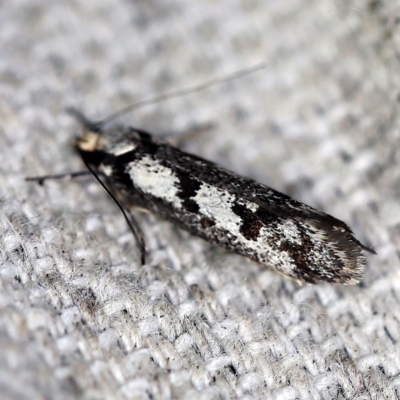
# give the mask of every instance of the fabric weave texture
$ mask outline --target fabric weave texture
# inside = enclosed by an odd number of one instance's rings
[[[0,391],[2,399],[393,399],[400,397],[400,267],[400,194],[399,99],[400,7],[393,1],[266,1],[258,0],[182,1],[62,1],[21,0],[2,3],[0,11],[0,349]],[[95,120],[137,101],[218,78],[265,60],[266,67],[257,73],[201,91],[141,108],[118,121],[157,134],[175,136],[211,122],[214,127],[183,142],[186,150],[268,185],[348,223],[362,242],[375,248],[378,254],[369,258],[362,283],[356,286],[300,285],[246,259],[213,246],[147,214],[136,213],[146,237],[149,256],[147,265],[140,267],[138,251],[121,214],[92,178],[47,182],[42,186],[23,180],[28,176],[78,171],[84,168],[72,145],[80,127],[64,110],[73,105]]]

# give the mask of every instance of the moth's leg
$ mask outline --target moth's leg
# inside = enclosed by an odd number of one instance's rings
[[[93,171],[90,167],[88,171],[83,171],[72,173],[61,174],[53,175],[47,175],[35,177],[29,177],[24,179],[27,181],[37,181],[41,185],[47,180],[51,180],[72,179],[77,178],[83,176],[94,176],[118,207],[122,213],[133,235],[137,245],[141,253],[141,262],[143,266],[145,263],[145,257],[146,253],[144,236],[139,224],[131,213],[121,205],[119,201],[115,197],[111,191],[100,179],[98,175],[97,171]]]
[[[144,265],[145,263],[146,249],[144,236],[139,224],[129,210],[125,209],[121,203],[113,193],[111,189],[101,180],[97,171],[93,169],[89,163],[83,158],[83,161],[88,169],[92,175],[96,180],[102,187],[117,206],[120,210],[124,217],[133,235],[141,254],[141,264]]]
[[[50,180],[61,180],[66,179],[64,180],[78,178],[82,176],[90,176],[92,175],[90,171],[78,171],[80,172],[68,173],[60,174],[46,175],[33,177],[29,177],[25,178],[25,181],[33,181],[38,182],[41,186],[45,181]]]
[[[140,256],[141,264],[143,265],[145,264],[146,252],[146,246],[143,232],[139,224],[133,215],[129,210],[122,208],[120,208],[123,214],[134,237],[136,243],[138,247],[141,254]]]

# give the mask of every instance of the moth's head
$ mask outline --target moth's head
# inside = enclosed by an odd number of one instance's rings
[[[76,148],[86,159],[90,153],[100,153],[104,155],[114,156],[118,156],[131,151],[135,151],[137,147],[145,144],[147,145],[153,141],[151,135],[143,131],[128,127],[119,126],[107,127],[107,123],[101,122],[96,123],[89,120],[81,113],[74,109],[68,111],[80,122],[84,129],[83,133],[76,139],[75,144]]]
[[[90,130],[85,130],[77,139],[75,143],[76,147],[81,151],[88,152],[93,152],[99,149],[99,142],[101,134],[102,133]]]

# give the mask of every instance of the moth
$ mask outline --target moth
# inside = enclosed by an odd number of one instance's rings
[[[105,179],[104,187],[121,209],[134,235],[141,252],[143,264],[145,256],[145,243],[139,227],[132,216],[128,217],[127,208],[140,207],[209,242],[228,249],[300,282],[315,283],[319,281],[341,284],[356,284],[361,280],[366,261],[363,250],[375,254],[374,250],[361,243],[346,224],[336,218],[302,203],[265,185],[227,170],[214,163],[184,151],[139,129],[121,126],[107,128],[101,123],[93,123],[77,111],[72,111],[84,127],[83,131],[76,141],[75,146],[84,163],[101,184],[100,176]],[[42,181],[48,177],[30,178]]]

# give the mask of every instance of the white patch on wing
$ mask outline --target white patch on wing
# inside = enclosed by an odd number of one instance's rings
[[[108,165],[100,164],[99,169],[99,171],[103,173],[106,176],[111,176],[113,171],[112,166]]]
[[[249,200],[237,199],[237,203],[243,205],[248,209],[254,213],[255,212],[256,212],[259,207],[259,205],[253,202],[247,201]]]
[[[241,235],[239,231],[241,223],[241,218],[232,211],[232,206],[237,197],[224,190],[203,183],[193,198],[199,206],[199,211],[203,214],[215,220],[217,226],[227,230],[235,235]]]
[[[298,228],[294,222],[290,220],[288,220],[283,223],[278,225],[277,228],[281,230],[282,234],[283,237],[289,242],[295,243],[299,245],[303,244],[302,243],[300,232]]]
[[[134,150],[138,146],[134,143],[131,143],[123,142],[113,147],[110,153],[116,156],[118,156]]]
[[[199,206],[199,212],[209,217],[214,219],[217,227],[226,230],[231,234],[237,237],[240,244],[246,248],[259,254],[266,256],[266,263],[275,266],[281,271],[285,273],[290,273],[296,266],[293,260],[286,251],[279,250],[274,246],[271,245],[271,241],[277,232],[272,232],[266,227],[261,227],[257,240],[249,240],[244,237],[240,231],[242,219],[232,211],[232,207],[237,197],[223,189],[217,188],[204,183],[193,198]],[[249,210],[257,210],[258,205],[248,202],[246,205]],[[291,239],[296,236],[293,228],[293,233],[288,234]],[[280,234],[285,237],[281,231]]]
[[[179,179],[175,176],[173,174],[172,170],[159,164],[158,162],[146,156],[140,160],[129,163],[129,173],[132,180],[136,186],[140,188],[144,192],[152,195],[155,197],[163,199],[177,207],[181,207],[181,200],[177,195],[179,191]]]
[[[255,212],[256,212],[259,207],[259,205],[255,203],[247,201],[246,200],[245,206],[254,213]]]

